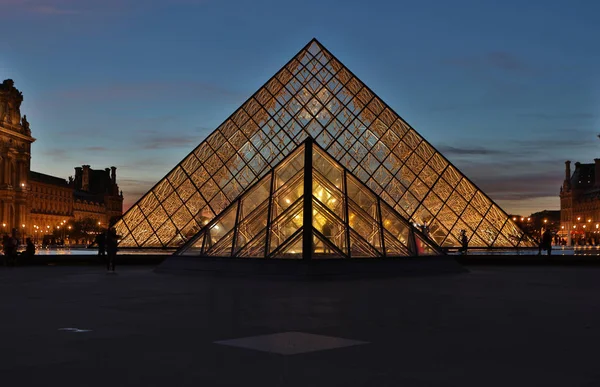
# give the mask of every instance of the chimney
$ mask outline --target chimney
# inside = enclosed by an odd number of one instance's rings
[[[116,184],[116,170],[117,168],[113,166],[111,168],[111,176],[112,184]]]
[[[82,168],[80,167],[75,167],[75,178],[74,176],[75,189],[79,190],[81,187],[82,172]]]
[[[571,172],[570,167],[571,161],[567,160],[566,162],[565,160],[565,178],[564,183],[563,185],[565,189],[570,189],[570,184]]]
[[[90,165],[83,165],[82,168],[83,169],[82,174],[82,185],[81,189],[84,191],[89,191],[89,187],[90,169]]]
[[[595,181],[594,185],[597,187],[600,187],[600,159],[594,159],[595,163]]]

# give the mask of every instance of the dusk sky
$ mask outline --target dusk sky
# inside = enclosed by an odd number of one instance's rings
[[[32,170],[67,178],[76,166],[88,164],[97,170],[116,165],[118,182],[124,192],[126,209],[157,182],[314,37],[508,213],[527,214],[546,209],[559,209],[559,189],[564,177],[564,160],[592,163],[600,154],[600,47],[600,2],[593,0],[504,0],[340,1],[112,0],[0,0],[0,80],[12,78],[25,97],[20,111],[28,117],[35,142],[32,146]]]

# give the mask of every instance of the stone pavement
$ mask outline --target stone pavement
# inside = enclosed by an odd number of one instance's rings
[[[318,386],[600,386],[600,370],[597,365],[600,340],[600,267],[473,267],[470,273],[456,275],[319,282],[287,281],[278,279],[184,276],[154,273],[151,267],[120,267],[116,275],[106,274],[101,267],[0,267],[0,379],[5,386]]]

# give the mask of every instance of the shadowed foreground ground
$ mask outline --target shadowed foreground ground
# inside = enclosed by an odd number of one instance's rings
[[[503,386],[600,386],[600,370],[597,365],[600,345],[600,267],[470,267],[471,273],[432,277],[309,282],[251,278],[195,277],[153,273],[151,267],[120,267],[117,275],[108,275],[99,267],[0,267],[0,373],[3,386],[110,386]],[[216,344],[216,341],[292,331],[316,334],[369,342],[361,345],[290,355],[284,355]],[[65,331],[60,328],[76,328],[90,332]]]

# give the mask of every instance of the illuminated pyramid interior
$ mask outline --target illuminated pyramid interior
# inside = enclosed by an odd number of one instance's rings
[[[431,241],[380,199],[376,194],[333,159],[310,138],[235,200],[220,214],[205,225],[200,232],[177,251],[176,255],[223,257],[275,258],[309,259],[316,258],[376,258],[443,254]]]
[[[122,237],[120,247],[179,247],[195,235],[210,221],[231,205],[241,193],[257,182],[310,137],[333,159],[374,192],[382,202],[409,221],[420,225],[427,224],[430,238],[440,246],[459,246],[460,230],[466,230],[471,247],[501,247],[534,246],[534,241],[523,233],[507,214],[425,140],[314,38],[289,62],[132,207],[115,226]]]

